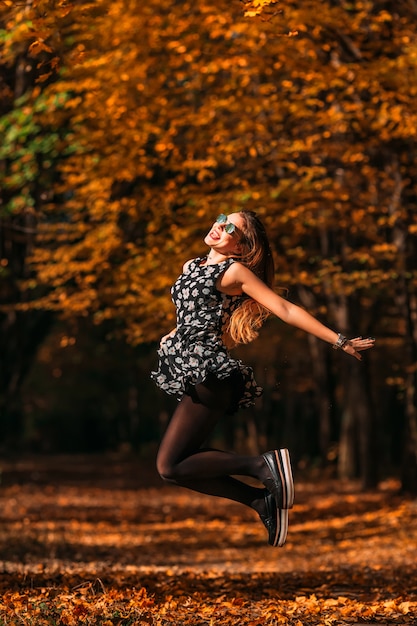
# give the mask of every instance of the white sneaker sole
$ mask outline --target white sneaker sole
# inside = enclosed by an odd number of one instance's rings
[[[275,450],[274,452],[276,457],[277,467],[280,474],[283,487],[283,496],[282,509],[292,509],[294,502],[294,485],[289,451],[286,449]]]
[[[277,509],[277,532],[272,545],[275,547],[281,547],[285,544],[288,532],[288,509]]]

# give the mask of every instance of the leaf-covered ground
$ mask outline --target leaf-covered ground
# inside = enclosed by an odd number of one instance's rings
[[[399,496],[396,483],[385,483],[377,493],[360,493],[355,485],[317,479],[297,485],[296,504],[290,514],[290,531],[285,548],[271,549],[266,542],[266,534],[255,514],[239,505],[174,488],[161,487],[152,470],[137,463],[90,457],[35,459],[2,463],[2,482],[0,488],[0,625],[151,625],[155,626],[228,624],[253,626],[274,625],[417,624],[417,501]]]

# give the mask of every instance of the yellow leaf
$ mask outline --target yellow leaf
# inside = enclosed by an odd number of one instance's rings
[[[29,47],[29,54],[35,56],[41,52],[43,51],[48,52],[52,52],[52,48],[44,43],[44,42],[40,40],[35,40]]]

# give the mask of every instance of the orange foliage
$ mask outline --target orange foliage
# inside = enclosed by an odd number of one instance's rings
[[[265,529],[252,511],[234,503],[173,488],[158,488],[148,467],[131,461],[73,459],[71,468],[62,458],[3,464],[4,482],[0,498],[2,531],[0,539],[3,567],[0,583],[0,619],[5,623],[75,626],[79,624],[168,626],[174,624],[194,625],[295,626],[342,626],[352,624],[415,624],[417,609],[416,567],[417,531],[415,502],[398,497],[395,483],[382,485],[377,493],[360,493],[352,483],[336,483],[322,479],[298,484],[296,505],[291,512],[287,545],[278,551],[266,545]]]
[[[217,213],[254,208],[263,216],[278,250],[279,285],[304,284],[326,296],[360,294],[372,284],[379,294],[391,289],[398,273],[410,265],[409,252],[398,249],[398,229],[414,249],[417,230],[413,184],[417,170],[415,143],[417,75],[413,16],[404,6],[319,1],[277,3],[263,0],[242,4],[218,0],[214,3],[134,3],[127,0],[102,0],[95,16],[89,4],[84,13],[64,16],[77,22],[76,42],[63,49],[63,69],[56,82],[46,87],[48,123],[68,127],[67,141],[74,153],[60,164],[61,179],[54,202],[43,208],[38,243],[31,263],[37,277],[27,285],[45,289],[36,305],[72,314],[93,315],[95,320],[118,319],[133,343],[154,339],[174,324],[168,289],[186,258],[203,252],[201,238]],[[34,52],[45,46],[54,50],[58,31],[30,43]],[[297,30],[296,38],[280,36]]]

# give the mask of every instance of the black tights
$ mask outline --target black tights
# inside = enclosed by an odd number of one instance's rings
[[[184,395],[172,417],[160,446],[157,458],[157,468],[160,475],[165,481],[180,485],[198,492],[222,497],[239,502],[261,512],[264,506],[263,489],[250,486],[231,476],[236,475],[248,476],[262,480],[265,476],[265,465],[262,456],[242,456],[232,453],[202,447],[208,437],[221,417],[227,412],[233,401],[235,382],[232,377],[221,380],[212,376],[202,383],[195,386],[191,391],[191,395]]]

